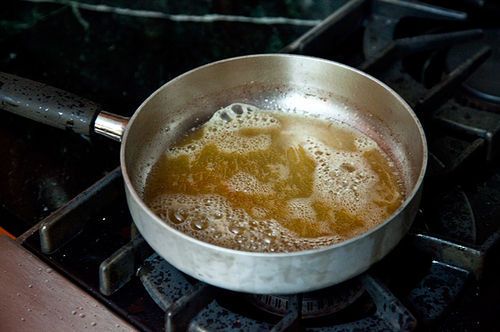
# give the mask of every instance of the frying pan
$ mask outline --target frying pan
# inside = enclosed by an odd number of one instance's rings
[[[104,112],[94,103],[58,89],[7,74],[0,74],[0,108],[57,127],[84,134],[98,133],[122,142],[120,156],[127,200],[131,215],[141,234],[154,250],[181,271],[215,286],[237,291],[267,294],[285,294],[309,291],[336,284],[360,274],[387,254],[401,239],[411,226],[420,202],[422,182],[427,162],[427,148],[423,130],[417,118],[407,103],[385,84],[362,72],[342,64],[312,57],[273,54],[238,57],[209,64],[190,71],[166,83],[142,103],[130,119]],[[219,109],[236,102],[249,104],[265,109],[297,110],[330,117],[356,128],[377,142],[396,164],[403,174],[407,194],[404,202],[396,212],[381,224],[356,237],[327,247],[288,253],[264,253],[239,251],[216,246],[193,238],[171,227],[152,212],[141,199],[147,175],[157,158],[190,128],[200,125]]]

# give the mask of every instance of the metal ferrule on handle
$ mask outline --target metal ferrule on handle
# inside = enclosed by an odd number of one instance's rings
[[[120,141],[127,126],[129,118],[106,112],[102,110],[97,116],[94,125],[94,132],[115,140]]]
[[[0,109],[58,128],[72,131],[76,133],[88,135],[95,132],[115,140],[120,141],[129,119],[103,111],[101,106],[91,101],[60,89],[44,84],[9,74],[0,72]]]

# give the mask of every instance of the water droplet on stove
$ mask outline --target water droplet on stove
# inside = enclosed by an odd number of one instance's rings
[[[30,312],[33,310],[31,308],[27,308],[27,311]]]
[[[95,326],[98,324],[95,322],[91,322],[91,326]]]
[[[29,283],[28,288],[32,288],[33,286],[34,285],[30,284]]]
[[[77,312],[74,310],[72,311],[71,312],[72,315],[76,315]]]
[[[115,324],[115,327],[118,328],[121,326],[119,324]]]
[[[80,318],[84,318],[85,316],[85,314],[81,313],[79,315]]]
[[[81,307],[78,307],[79,310],[83,310],[83,307],[79,306]]]
[[[51,273],[53,270],[51,268],[47,268],[46,271],[47,273]]]
[[[20,320],[24,322],[25,320],[25,318],[21,317]]]

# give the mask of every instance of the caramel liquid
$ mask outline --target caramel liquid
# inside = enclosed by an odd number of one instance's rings
[[[358,235],[382,222],[400,206],[405,196],[400,175],[388,157],[373,140],[350,127],[317,118],[260,110],[245,104],[233,104],[219,111],[203,126],[193,129],[161,156],[149,175],[144,192],[146,202],[160,217],[174,227],[200,240],[237,250],[272,252],[294,251],[326,246]]]

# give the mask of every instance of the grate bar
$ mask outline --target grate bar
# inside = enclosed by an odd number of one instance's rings
[[[388,46],[382,50],[377,54],[363,63],[360,67],[361,70],[372,73],[377,72],[387,67],[393,61],[408,55],[432,50],[441,49],[451,46],[458,43],[473,40],[482,37],[484,34],[481,29],[470,29],[472,30],[467,30],[448,33],[432,34],[403,38],[395,40]]]
[[[196,315],[205,307],[214,300],[213,289],[212,287],[202,282],[199,282],[192,287],[185,295],[173,303],[167,310],[165,318],[165,332],[187,331],[189,324]]]
[[[101,293],[108,296],[112,294],[122,287],[135,276],[137,270],[143,262],[153,251],[141,236],[136,236],[134,239],[118,250],[111,256],[101,263],[99,267],[99,288]]]
[[[471,272],[476,278],[480,279],[484,265],[484,253],[479,249],[456,243],[430,235],[418,233],[416,234],[410,234],[410,238],[416,248],[429,255],[434,259],[443,263],[461,268]]]
[[[469,275],[468,271],[433,260],[430,271],[410,293],[408,298],[413,308],[413,312],[419,316],[419,322],[427,324],[442,316],[442,315],[448,307],[450,303],[454,301],[460,294],[464,287]]]
[[[119,195],[121,189],[121,169],[118,167],[111,172],[46,218],[41,222],[39,231],[41,251],[45,254],[50,254],[57,250],[72,239],[83,230],[88,221],[88,216],[93,214],[89,210],[94,211],[98,211],[104,207],[110,201]]]
[[[349,36],[353,29],[360,26],[364,16],[366,0],[353,0],[345,2],[347,3],[334,12],[319,24],[308,31],[293,42],[282,49],[281,53],[310,53],[314,50],[320,50],[325,48],[325,39],[334,41],[338,44],[345,38]]]
[[[302,304],[302,295],[294,295],[289,301],[289,306],[288,310],[286,314],[271,330],[271,332],[276,332],[295,331],[299,330],[300,320],[301,320]]]
[[[376,307],[376,312],[372,315],[359,320],[326,328],[325,331],[332,332],[359,331],[371,331],[375,332],[398,331],[411,331],[415,330],[417,322],[415,318],[411,313],[388,289],[375,279],[368,275],[363,275],[361,278],[365,288],[372,298]]]
[[[451,97],[455,94],[458,87],[491,55],[491,49],[488,47],[482,47],[476,54],[452,71],[443,81],[432,88],[426,96],[418,100],[414,108],[417,115],[428,114],[442,105]]]
[[[407,1],[393,0],[375,0],[373,3],[373,12],[376,14],[395,18],[410,17],[418,17],[431,19],[448,20],[464,20],[467,18],[467,14],[463,12],[441,7],[420,3]]]

